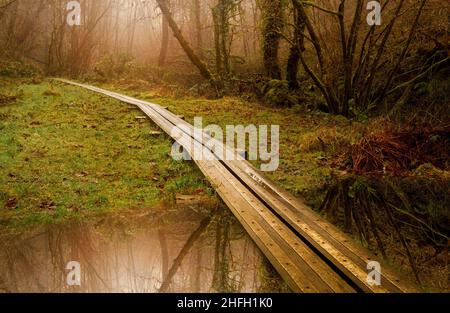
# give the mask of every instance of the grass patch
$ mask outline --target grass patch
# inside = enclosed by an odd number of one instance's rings
[[[168,156],[172,141],[166,136],[152,137],[147,134],[157,127],[149,121],[139,121],[135,117],[142,114],[135,107],[76,88],[46,81],[34,83],[25,81],[3,79],[0,85],[0,94],[21,94],[20,98],[15,98],[15,105],[0,106],[0,226],[5,227],[21,227],[25,225],[62,222],[66,220],[132,208],[149,208],[157,203],[174,197],[175,193],[187,193],[198,189],[209,190],[208,186],[200,172],[193,164],[176,162]]]

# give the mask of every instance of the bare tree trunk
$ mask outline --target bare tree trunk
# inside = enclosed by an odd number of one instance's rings
[[[114,50],[115,54],[118,54],[119,50],[119,35],[120,27],[119,29],[120,11],[120,3],[117,3],[115,20],[115,24],[114,43]]]
[[[193,24],[195,36],[196,48],[196,52],[199,57],[199,58],[203,58],[203,38],[202,33],[201,12],[201,4],[200,0],[192,0],[192,12]]]
[[[220,25],[218,7],[214,7],[213,9],[212,7],[212,13],[214,25],[214,38],[215,56],[216,70],[217,74],[221,75],[222,71],[222,55],[220,45]]]
[[[220,0],[219,3],[220,29],[220,48],[222,52],[223,62],[226,77],[230,75],[230,60],[228,47],[228,43],[229,23],[229,3],[225,0]]]
[[[341,41],[343,53],[344,75],[344,92],[343,97],[341,101],[342,105],[341,111],[344,116],[348,117],[350,112],[349,102],[352,97],[353,99],[353,87],[352,83],[353,73],[353,68],[355,49],[359,31],[364,1],[358,0],[355,9],[355,13],[349,36],[348,35],[348,40],[346,43],[346,38],[344,24],[344,18],[345,0],[341,0],[340,11],[341,14],[339,18],[341,31]]]
[[[169,25],[168,20],[164,14],[162,14],[162,36],[161,47],[158,64],[161,68],[165,66],[166,62],[168,49],[169,45]]]
[[[247,59],[249,55],[249,43],[250,41],[247,35],[247,29],[245,11],[243,7],[242,6],[242,2],[237,4],[239,16],[239,21],[240,27],[243,31],[242,38],[242,42],[244,53],[245,58]]]
[[[134,1],[132,2],[131,17],[131,32],[129,40],[127,49],[127,53],[128,55],[132,55],[133,51],[134,41],[136,29],[137,18],[137,14],[139,3],[139,1]]]

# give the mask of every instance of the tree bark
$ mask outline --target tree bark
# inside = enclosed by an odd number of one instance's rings
[[[215,55],[216,71],[218,75],[221,75],[222,71],[222,55],[220,45],[220,25],[218,8],[217,6],[213,8],[212,9],[212,13],[214,25],[214,39]]]
[[[229,22],[229,3],[225,0],[220,0],[219,3],[220,29],[220,46],[222,51],[224,70],[225,70],[225,74],[227,77],[230,73],[230,60],[229,55],[228,44]]]
[[[198,56],[202,59],[203,57],[203,38],[202,34],[201,13],[201,4],[200,0],[192,0],[192,14],[194,31],[196,48],[195,49]]]
[[[167,19],[165,15],[163,13],[162,16],[162,36],[161,47],[158,64],[160,68],[165,67],[166,63],[167,56],[169,44],[169,24]]]
[[[287,64],[287,80],[289,84],[290,89],[294,90],[300,88],[297,78],[300,60],[300,52],[305,51],[304,38],[304,33],[306,26],[298,11],[298,9],[294,7],[294,40],[294,44],[291,48],[289,58]]]
[[[278,57],[279,47],[281,36],[280,36],[283,24],[282,17],[283,6],[282,5],[282,0],[262,0],[263,22],[263,56],[265,71],[267,76],[272,79],[281,79],[281,70],[279,64]]]

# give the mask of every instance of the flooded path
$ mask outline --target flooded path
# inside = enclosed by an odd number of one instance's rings
[[[0,237],[0,292],[213,292],[273,292],[288,291],[287,287],[243,229],[227,209],[216,209],[213,214],[206,214],[210,209],[202,208],[174,207],[164,209],[157,213],[144,213],[102,218],[94,221],[54,226],[21,235],[7,236]],[[65,268],[72,261],[80,263],[80,286],[68,286],[67,277],[70,271]]]

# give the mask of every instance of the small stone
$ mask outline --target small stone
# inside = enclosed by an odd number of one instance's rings
[[[90,174],[84,171],[83,171],[79,173],[76,173],[75,175],[76,177],[81,178],[85,177],[89,175]]]
[[[149,134],[151,137],[156,137],[162,135],[163,133],[159,131],[150,131]]]

